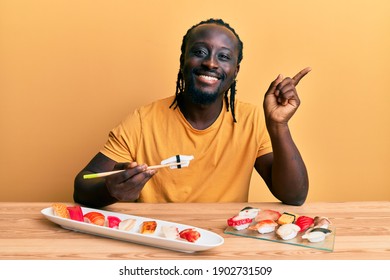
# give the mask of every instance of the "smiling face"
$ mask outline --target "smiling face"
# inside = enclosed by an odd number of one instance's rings
[[[234,34],[230,30],[223,26],[215,24],[203,24],[193,29],[189,35],[182,62],[182,71],[185,83],[185,94],[189,95],[194,103],[204,105],[210,104],[216,101],[219,97],[223,97],[224,93],[229,89],[239,70],[238,57],[238,41]]]

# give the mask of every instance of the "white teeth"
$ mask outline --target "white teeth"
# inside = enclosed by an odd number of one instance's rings
[[[204,75],[200,75],[200,77],[207,80],[214,81],[219,80],[215,77],[213,77]]]

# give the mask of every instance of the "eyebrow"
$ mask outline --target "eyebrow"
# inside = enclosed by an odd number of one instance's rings
[[[191,48],[198,45],[209,45],[209,44],[205,42],[199,41],[200,42],[196,42],[189,47]],[[219,48],[223,49],[229,51],[229,52],[233,52],[233,50],[228,47],[223,46]]]

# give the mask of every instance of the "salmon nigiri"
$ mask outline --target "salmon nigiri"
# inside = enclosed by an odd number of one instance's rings
[[[105,216],[102,214],[98,212],[89,212],[84,215],[84,221],[88,223],[91,223],[96,225],[103,226],[105,225]]]

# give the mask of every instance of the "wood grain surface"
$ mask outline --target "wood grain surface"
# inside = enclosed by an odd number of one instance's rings
[[[223,245],[209,250],[192,253],[184,253],[95,236],[65,229],[47,220],[40,211],[45,208],[51,206],[51,202],[30,203],[20,202],[0,202],[0,259],[7,260],[57,259],[64,260],[79,260],[83,259],[102,260],[115,259],[113,260],[127,259],[149,260],[160,259],[171,260],[175,259],[186,260],[200,259],[205,260],[265,259],[270,260],[335,260],[339,259],[358,260],[390,260],[390,201],[370,201],[368,202],[356,202],[334,203],[322,202],[308,203],[299,207],[289,206],[278,203],[222,203],[188,204],[160,204],[118,203],[105,208],[106,210],[191,225],[212,231],[222,236],[225,240]],[[314,249],[225,234],[226,220],[246,206],[294,212],[300,215],[317,216],[327,216],[337,228],[333,253]]]

